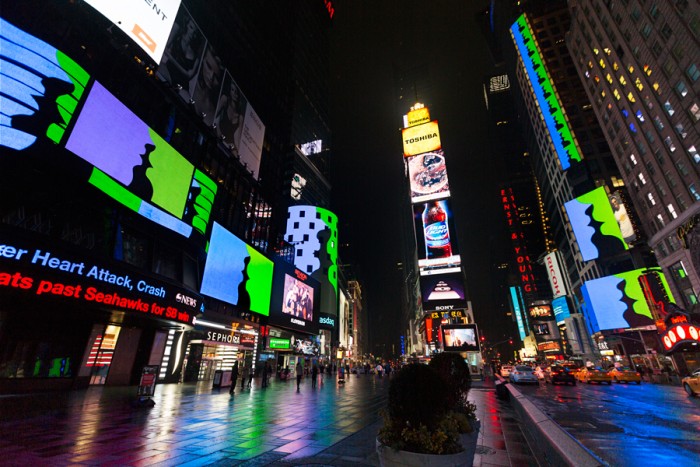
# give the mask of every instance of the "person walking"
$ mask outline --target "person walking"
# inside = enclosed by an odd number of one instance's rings
[[[250,367],[247,365],[245,365],[242,370],[241,385],[241,390],[244,390],[247,382],[248,382]]]
[[[238,362],[235,362],[232,369],[231,380],[231,384],[229,392],[233,396],[234,392],[236,386],[239,373],[238,364]]]
[[[267,385],[268,373],[268,365],[266,360],[263,364],[262,373],[262,378],[261,387],[266,389]]]
[[[318,375],[318,368],[316,364],[314,364],[311,371],[312,384],[312,388],[316,388]]]
[[[248,374],[248,379],[247,386],[249,390],[252,386],[252,382],[254,377],[254,371],[251,364],[249,364],[248,366],[247,364]]]
[[[295,369],[297,385],[297,392],[301,391],[300,390],[300,385],[303,375],[303,367],[301,363],[301,361],[298,361],[296,366]]]

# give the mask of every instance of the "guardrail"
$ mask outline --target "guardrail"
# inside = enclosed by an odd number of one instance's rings
[[[541,466],[552,466],[595,467],[608,465],[572,436],[532,403],[516,388],[498,376],[496,386],[499,397],[505,395],[520,418],[524,434],[536,459]]]

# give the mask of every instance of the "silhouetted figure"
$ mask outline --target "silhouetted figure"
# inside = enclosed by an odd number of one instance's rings
[[[237,381],[239,374],[238,363],[233,364],[231,379],[231,384],[229,392],[232,396],[234,393],[235,389],[237,382]]]
[[[153,198],[153,187],[146,174],[147,170],[152,167],[150,160],[150,155],[157,147],[151,144],[146,144],[144,153],[140,155],[142,162],[140,165],[134,166],[132,173],[132,180],[128,187],[130,191],[144,200],[149,201]]]
[[[250,310],[251,301],[250,296],[246,288],[249,275],[247,270],[251,260],[250,255],[244,259],[244,268],[242,272],[243,278],[241,282],[238,287],[238,301],[237,306],[242,309],[246,310]]]

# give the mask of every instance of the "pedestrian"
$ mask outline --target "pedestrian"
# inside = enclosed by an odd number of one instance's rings
[[[381,364],[379,363],[378,363],[375,369],[376,372],[379,377],[381,377],[383,372],[383,368]]]
[[[318,368],[316,364],[314,364],[311,371],[312,384],[312,388],[316,388],[317,382],[318,372]]]
[[[268,367],[267,362],[266,360],[263,364],[262,373],[262,382],[261,387],[266,389],[267,385],[267,379]]]
[[[297,392],[301,391],[300,390],[300,385],[303,375],[303,367],[301,363],[301,361],[298,361],[295,369],[297,385]]]
[[[249,389],[252,387],[252,383],[254,376],[254,371],[251,364],[250,363],[247,367],[248,369],[248,373],[249,377],[248,381],[247,386]]]
[[[229,392],[233,396],[234,392],[236,386],[239,373],[238,367],[238,363],[236,361],[233,366],[232,370],[231,379],[231,384]]]
[[[244,390],[247,382],[248,382],[248,380],[250,368],[248,365],[245,365],[242,370],[241,385],[241,390]]]

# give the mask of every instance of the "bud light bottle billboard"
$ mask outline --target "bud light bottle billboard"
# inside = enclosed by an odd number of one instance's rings
[[[432,201],[425,204],[425,208],[422,215],[424,236],[425,240],[426,255],[426,259],[445,258],[452,256],[452,250],[447,215],[445,208],[442,201]]]

